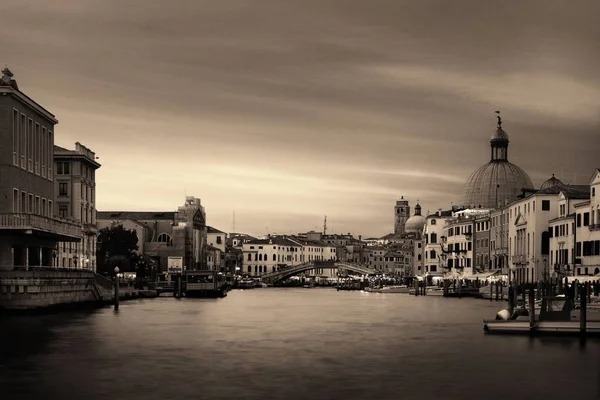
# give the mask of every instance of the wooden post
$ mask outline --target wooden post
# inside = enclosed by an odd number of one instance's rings
[[[535,327],[535,299],[534,284],[530,285],[529,294],[529,313],[530,331],[532,334]]]
[[[587,285],[582,285],[580,289],[580,332],[583,337],[587,334]]]
[[[115,277],[114,296],[115,297],[114,302],[114,309],[117,310],[119,309],[119,281],[118,272]]]
[[[490,280],[490,301],[494,300],[493,299],[493,292],[494,286],[492,282]]]
[[[458,281],[458,297],[459,299],[462,298],[462,282],[460,278]]]

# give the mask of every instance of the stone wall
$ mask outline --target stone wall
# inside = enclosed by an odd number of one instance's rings
[[[61,269],[46,269],[42,270],[33,268],[28,271],[0,271],[0,309],[11,310],[25,310],[40,309],[59,306],[98,302],[103,298],[95,282],[95,275],[92,271]]]

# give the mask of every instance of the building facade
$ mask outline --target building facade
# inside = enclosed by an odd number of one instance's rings
[[[77,221],[82,227],[81,243],[62,242],[58,244],[58,253],[57,262],[60,267],[72,267],[89,269],[96,272],[96,245],[97,237],[96,214],[96,193],[95,174],[100,165],[96,160],[94,152],[77,142],[73,151],[54,145],[54,152],[55,189],[56,197],[54,213],[62,218],[68,218]]]
[[[528,196],[508,204],[507,208],[509,221],[509,236],[508,240],[509,264],[512,276],[518,283],[529,282],[536,282],[548,276],[549,266],[553,263],[550,259],[550,236],[549,229],[551,220],[554,224],[556,219],[566,217],[575,211],[575,205],[590,197],[588,185],[556,185],[548,188],[539,190]],[[572,257],[573,251],[566,248],[568,257]]]
[[[452,210],[440,210],[433,214],[427,215],[423,233],[424,243],[424,249],[423,253],[424,263],[424,271],[421,273],[427,273],[436,276],[441,276],[447,272],[448,260],[445,226],[447,221],[452,217]]]
[[[153,259],[158,265],[159,271],[166,272],[169,257],[184,257],[184,268],[190,270],[209,269],[206,249],[207,245],[206,240],[207,235],[206,218],[206,213],[199,199],[191,196],[187,196],[184,205],[179,207],[177,212],[103,211],[97,212],[97,230],[121,225],[125,228],[136,232],[138,239],[138,253]]]
[[[578,275],[593,275],[595,276],[600,274],[600,169],[596,169],[590,181],[589,192],[589,200],[579,205],[575,206],[575,214],[574,218],[575,226],[575,232],[573,240],[576,244],[576,251],[574,259],[574,272]]]
[[[0,79],[0,167],[0,269],[12,269],[16,267],[57,266],[57,243],[62,242],[77,243],[81,242],[81,225],[76,221],[55,216],[54,151],[54,128],[58,122],[55,116],[21,91],[10,70],[5,68]]]

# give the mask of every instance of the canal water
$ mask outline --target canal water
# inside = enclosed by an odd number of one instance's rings
[[[13,317],[0,319],[0,399],[145,399],[378,399],[564,399],[570,397],[580,399],[600,399],[600,341],[590,339],[584,344],[574,339],[485,336],[482,329],[482,319],[492,317],[503,303],[472,299],[446,299],[439,297],[417,297],[401,294],[378,294],[359,292],[337,292],[331,289],[286,289],[267,288],[231,292],[223,300],[163,298],[124,302],[116,314],[111,307],[89,312],[75,312],[35,317]]]

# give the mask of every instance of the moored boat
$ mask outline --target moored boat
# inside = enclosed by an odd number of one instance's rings
[[[488,334],[582,334],[581,310],[575,309],[575,304],[570,298],[563,296],[543,297],[539,310],[534,309],[534,318],[532,322],[528,311],[522,308],[517,308],[512,314],[507,310],[501,310],[497,315],[495,320],[484,320],[484,332]],[[600,335],[600,315],[594,312],[592,313],[586,312],[587,316],[585,322],[585,333],[589,335]]]
[[[405,285],[391,285],[389,286],[375,287],[371,287],[365,288],[366,293],[367,292],[374,293],[409,293],[409,288]]]

